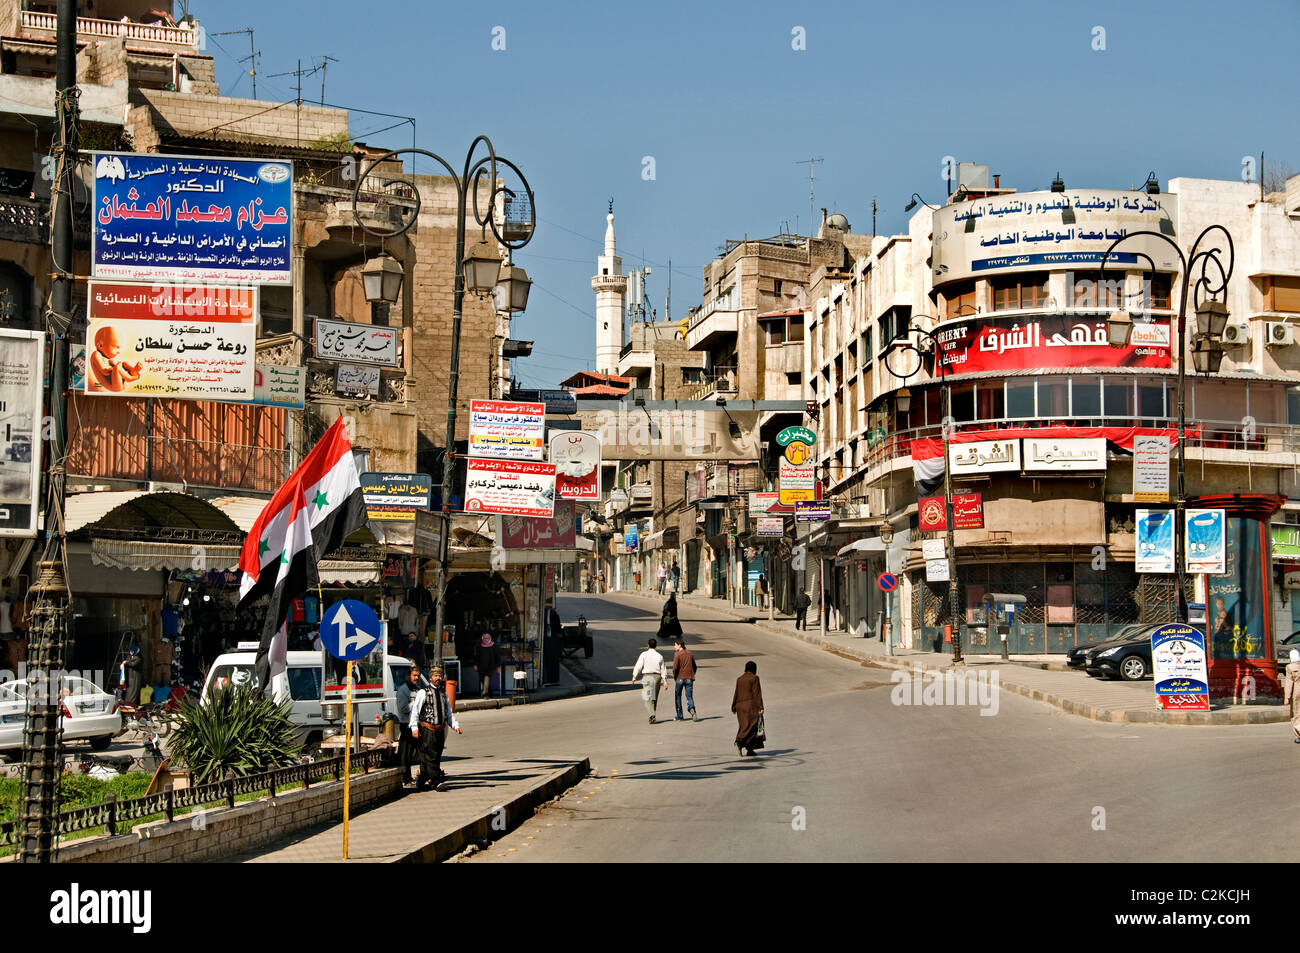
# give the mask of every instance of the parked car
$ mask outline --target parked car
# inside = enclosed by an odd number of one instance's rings
[[[1113,637],[1102,642],[1076,646],[1067,652],[1067,665],[1072,668],[1083,670],[1087,668],[1087,654],[1101,646],[1127,640],[1150,627],[1141,624],[1130,624],[1121,628]]]
[[[95,751],[104,751],[125,728],[116,699],[86,679],[74,676],[65,676],[60,680],[61,712],[61,729],[64,742],[86,740]],[[0,751],[16,752],[21,750],[31,683],[26,679],[0,683]]]
[[[1090,648],[1085,657],[1085,669],[1090,676],[1102,678],[1121,678],[1125,680],[1140,680],[1152,674],[1152,650],[1151,635],[1161,624],[1148,624],[1135,627],[1121,638],[1104,642]]]
[[[1285,638],[1277,641],[1276,657],[1278,666],[1278,676],[1281,678],[1289,661],[1289,651],[1300,649],[1300,631],[1296,631]]]

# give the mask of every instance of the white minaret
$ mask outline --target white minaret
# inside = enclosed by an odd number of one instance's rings
[[[607,226],[604,242],[604,253],[598,257],[598,273],[591,279],[591,285],[596,294],[596,371],[603,373],[617,373],[620,353],[623,343],[624,304],[628,278],[622,274],[621,258],[617,256],[611,199],[607,216]]]

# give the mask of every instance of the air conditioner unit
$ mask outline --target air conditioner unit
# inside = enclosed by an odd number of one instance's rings
[[[1222,343],[1226,346],[1241,346],[1249,343],[1249,329],[1247,325],[1243,324],[1230,324],[1225,327],[1222,336]]]
[[[1284,322],[1268,322],[1267,327],[1267,346],[1291,346],[1294,342],[1294,334],[1292,326]]]

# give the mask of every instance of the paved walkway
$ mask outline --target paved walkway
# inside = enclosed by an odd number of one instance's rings
[[[485,699],[478,695],[458,695],[455,706],[455,711],[475,711],[511,707],[517,705],[537,703],[562,698],[572,697],[586,693],[588,687],[580,679],[569,671],[562,661],[560,672],[560,682],[558,686],[546,687],[529,692],[489,698]]]
[[[1218,705],[1211,712],[1165,712],[1157,707],[1151,681],[1127,682],[1090,678],[1084,672],[1068,669],[1065,655],[1013,655],[1004,663],[999,656],[969,655],[964,658],[966,671],[996,671],[1001,689],[1054,705],[1068,713],[1106,722],[1140,722],[1186,725],[1215,725],[1276,723],[1289,721],[1287,709],[1280,704]],[[800,639],[845,656],[880,666],[909,671],[919,664],[923,670],[946,670],[953,667],[951,656],[896,647],[892,656],[885,655],[885,646],[879,639],[853,637],[842,631],[827,631],[824,638],[816,627],[796,631],[792,617],[779,615],[771,622],[761,610],[747,606],[731,607],[726,601],[694,595],[678,596],[680,604],[752,621],[763,629]],[[610,593],[631,596],[662,605],[663,597],[652,591]]]
[[[401,797],[352,817],[349,827],[349,861],[356,862],[442,861],[483,837],[498,837],[530,816],[539,804],[564,792],[590,771],[587,761],[464,759],[444,758],[443,765],[451,778],[446,791],[417,792],[409,786]],[[256,852],[229,859],[236,862],[310,863],[321,862],[342,862],[342,823],[321,830],[306,832]]]

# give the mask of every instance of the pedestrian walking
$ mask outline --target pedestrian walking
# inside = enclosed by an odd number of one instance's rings
[[[768,594],[768,584],[765,573],[760,573],[757,583],[757,592],[759,596],[759,608],[766,609]]]
[[[796,614],[795,625],[796,630],[806,630],[807,626],[806,618],[808,609],[811,604],[811,598],[805,590],[801,589],[796,594],[794,601],[794,606]]]
[[[143,662],[140,646],[133,644],[130,648],[128,656],[121,662],[119,672],[119,689],[122,693],[122,700],[127,706],[138,707],[141,701],[141,689]]]
[[[588,593],[591,591],[590,586],[590,571],[588,567],[584,566],[580,571],[580,591],[584,593]]]
[[[412,770],[417,754],[417,747],[411,733],[410,721],[411,707],[417,691],[429,684],[423,679],[421,666],[414,663],[408,671],[407,679],[396,689],[396,704],[399,723],[399,758],[404,774],[404,784],[409,784],[414,782]]]
[[[490,633],[483,633],[475,650],[476,670],[479,676],[481,684],[481,694],[483,698],[491,698],[491,681],[492,677],[499,667],[499,651]]]
[[[665,663],[661,654],[656,651],[657,640],[651,637],[647,643],[647,648],[638,658],[634,666],[632,680],[642,682],[642,698],[648,714],[649,723],[654,724],[656,720],[657,699],[662,686],[665,669]]]
[[[605,572],[603,568],[597,570],[597,581],[598,593],[603,593],[606,591],[605,582]]]
[[[738,751],[752,756],[756,754],[756,749],[764,747],[765,736],[759,731],[764,711],[764,705],[755,661],[748,661],[745,665],[744,672],[737,680],[732,702],[731,709],[738,719],[738,730],[735,740]]]
[[[683,639],[678,638],[675,643],[675,649],[673,659],[673,676],[675,683],[675,696],[676,720],[684,720],[681,696],[685,693],[688,711],[693,721],[698,721],[693,694],[693,686],[697,671],[697,667],[693,655],[686,647]]]
[[[683,634],[679,619],[675,594],[671,594],[667,600],[663,608],[660,625],[656,634],[660,638],[667,640],[676,638]]]
[[[669,588],[671,593],[675,593],[679,590],[680,584],[680,566],[675,558],[669,573]]]
[[[657,571],[657,590],[660,595],[664,594],[668,573],[666,567],[661,563]]]
[[[419,688],[412,701],[408,727],[413,741],[419,745],[420,777],[415,789],[420,792],[431,786],[444,791],[446,778],[441,769],[440,763],[446,740],[446,729],[448,725],[459,734],[463,733],[442,686],[444,674],[442,667],[433,667],[429,674],[429,688]]]
[[[1295,743],[1300,744],[1300,650],[1291,649],[1289,655],[1289,662],[1284,669],[1284,701],[1289,707],[1290,719],[1295,737]]]

